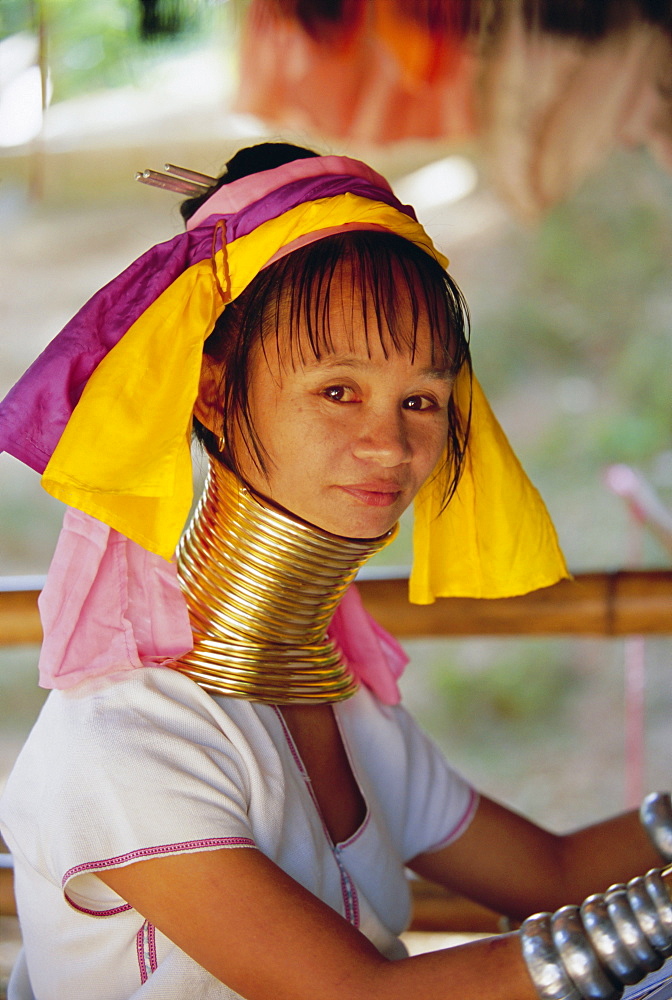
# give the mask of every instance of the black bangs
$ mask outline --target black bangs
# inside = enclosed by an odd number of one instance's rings
[[[432,362],[452,373],[457,373],[468,356],[468,310],[461,293],[441,266],[421,248],[398,236],[379,232],[356,231],[325,238],[290,254],[273,265],[272,286],[267,289],[275,303],[272,316],[265,307],[261,339],[282,337],[293,361],[305,362],[308,355],[318,360],[335,351],[331,325],[337,321],[339,339],[353,324],[347,321],[352,314],[364,318],[364,332],[370,352],[373,341],[381,346],[386,357],[392,352],[408,352],[415,357],[420,320],[427,322],[432,333]]]
[[[370,352],[372,345],[381,345],[386,357],[395,351],[415,355],[421,322],[432,334],[432,363],[455,376],[465,365],[470,370],[468,308],[460,290],[438,262],[418,246],[394,234],[377,231],[355,231],[329,236],[289,253],[260,272],[244,292],[225,309],[204,346],[205,354],[222,366],[221,397],[221,439],[194,419],[194,433],[209,453],[238,472],[234,441],[241,440],[262,473],[267,474],[268,457],[254,427],[248,400],[253,350],[274,341],[281,356],[294,366],[334,353],[334,323],[338,323],[339,338],[348,327],[348,315],[364,317],[364,332]],[[464,458],[469,429],[469,415],[462,418],[452,400],[449,407],[447,503],[456,488]]]

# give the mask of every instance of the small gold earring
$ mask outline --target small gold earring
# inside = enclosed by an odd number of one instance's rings
[[[225,436],[223,433],[218,440],[218,446],[220,454],[224,453],[226,449],[226,441]]]

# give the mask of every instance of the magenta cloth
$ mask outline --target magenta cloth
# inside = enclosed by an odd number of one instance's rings
[[[210,206],[209,213],[203,221],[195,225],[189,220],[187,224],[187,231],[196,232],[204,228],[210,228],[216,219],[226,218],[227,232],[229,242],[254,230],[259,224],[279,216],[300,204],[345,193],[349,193],[387,204],[417,221],[416,215],[412,207],[401,203],[387,186],[381,187],[361,178],[339,175],[335,176],[322,176],[292,182],[274,190],[261,201],[256,201],[230,214],[214,210],[217,192],[209,198],[203,207]]]
[[[295,173],[279,168],[263,175],[274,173],[276,186],[280,169],[290,180],[261,201],[260,182],[251,183],[256,175],[231,184],[232,190],[244,185],[248,197],[256,192],[255,200],[244,205],[241,192],[230,194],[228,199],[239,206],[232,214],[212,214],[219,192],[214,193],[203,207],[210,206],[207,218],[199,225],[190,224],[189,231],[150,249],[92,297],[47,347],[0,404],[0,451],[6,451],[40,473],[44,471],[91,374],[142,313],[190,266],[211,258],[213,227],[218,219],[225,219],[227,243],[248,234],[261,224],[307,201],[349,193],[383,202],[414,218],[413,209],[398,202],[382,177],[379,184],[372,179],[379,176],[370,171],[371,177],[357,175],[319,176],[294,179]],[[331,159],[348,163],[354,162],[335,157]]]
[[[185,602],[179,586],[175,564],[166,562],[101,522],[77,510],[68,508],[39,605],[44,634],[39,664],[40,685],[45,688],[69,689],[86,679],[149,666],[161,666],[192,649],[193,639]],[[408,660],[399,644],[366,613],[354,586],[348,589],[335,615],[329,633],[341,649],[352,672],[386,704],[395,704],[401,699],[396,682]]]

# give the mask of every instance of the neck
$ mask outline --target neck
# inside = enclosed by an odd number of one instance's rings
[[[213,461],[199,506],[178,548],[178,572],[188,608],[195,642],[194,649],[173,665],[210,692],[273,704],[336,702],[352,696],[358,685],[326,631],[338,604],[362,564],[392,540],[397,528],[376,539],[348,539],[334,536],[292,516],[251,492],[223,465]]]

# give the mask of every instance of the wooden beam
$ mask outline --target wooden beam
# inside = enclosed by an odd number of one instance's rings
[[[430,606],[410,605],[407,599],[407,580],[401,576],[361,580],[358,584],[367,610],[387,629],[400,638],[454,636],[533,635],[589,635],[605,637],[632,635],[672,634],[672,569],[578,574],[575,578],[521,597],[491,600],[455,598],[440,599]],[[37,608],[38,588],[10,589],[9,580],[0,578],[0,646],[41,642],[41,630]]]
[[[383,626],[400,638],[440,636],[535,635],[592,635],[605,637],[635,634],[672,634],[672,570],[652,570],[578,574],[575,578],[521,597],[490,600],[456,598],[440,599],[430,606],[410,605],[407,599],[407,581],[399,578],[363,580],[359,585],[363,601],[367,609]]]
[[[0,647],[23,644],[39,644],[42,639],[42,632],[37,605],[38,589],[17,590],[0,590]]]
[[[411,878],[410,883],[413,905],[412,918],[409,930],[431,932],[450,932],[495,934],[511,928],[505,918],[490,909],[456,894],[434,883],[421,879]]]

